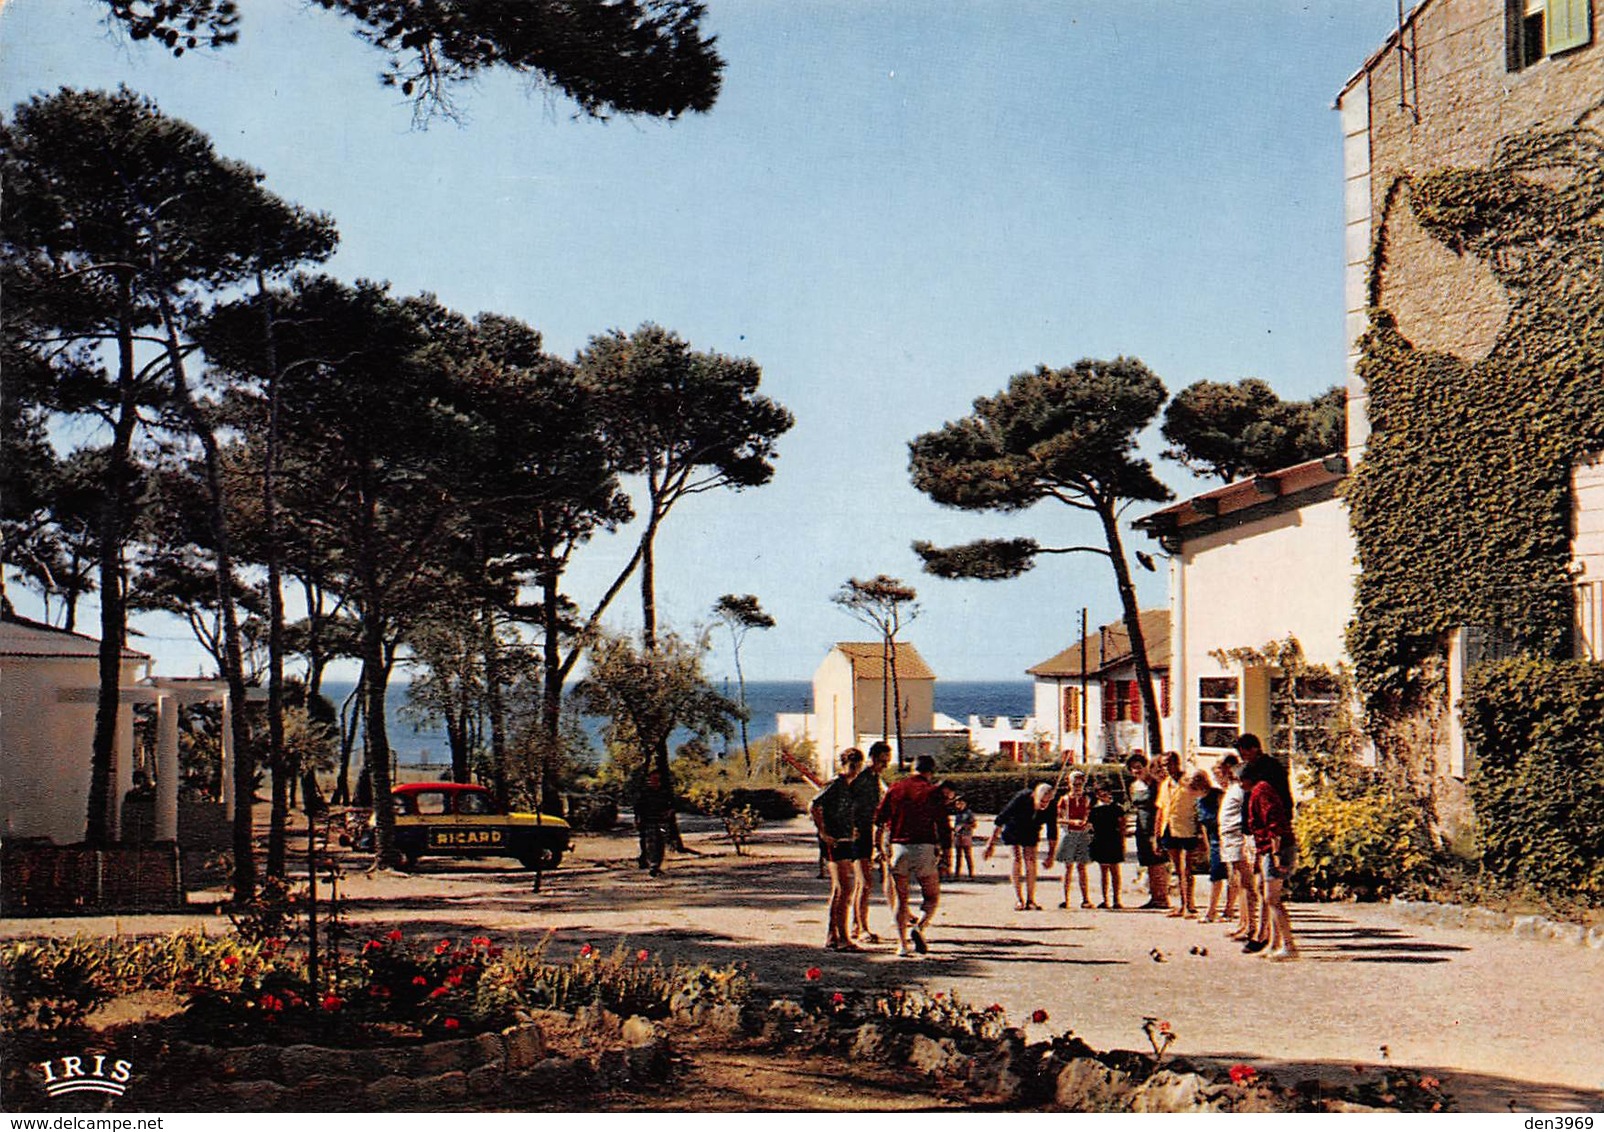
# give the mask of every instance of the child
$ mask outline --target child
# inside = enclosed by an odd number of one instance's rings
[[[1092,907],[1088,892],[1087,866],[1091,862],[1090,845],[1092,835],[1089,819],[1091,800],[1085,793],[1086,773],[1077,769],[1069,775],[1069,791],[1058,802],[1058,819],[1062,833],[1056,859],[1064,863],[1063,898],[1059,908],[1069,908],[1072,875],[1078,873],[1081,896],[1081,907],[1088,910]]]
[[[1112,791],[1106,783],[1099,783],[1096,788],[1096,804],[1090,809],[1089,818],[1092,833],[1090,856],[1100,867],[1102,901],[1097,908],[1108,909],[1112,892],[1112,909],[1123,909],[1120,899],[1121,883],[1121,866],[1125,853],[1126,821],[1124,812],[1113,800]]]
[[[964,798],[960,796],[954,800],[953,827],[953,839],[956,858],[951,874],[956,878],[966,867],[968,877],[974,878],[974,866],[972,849],[973,839],[977,821],[974,811],[969,808]]]

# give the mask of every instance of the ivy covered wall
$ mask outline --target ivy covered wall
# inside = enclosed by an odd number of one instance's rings
[[[1526,132],[1502,140],[1483,169],[1446,169],[1394,178],[1386,191],[1371,260],[1371,321],[1358,367],[1369,391],[1370,439],[1346,492],[1361,566],[1349,646],[1361,690],[1385,737],[1386,723],[1441,705],[1438,672],[1449,632],[1458,625],[1502,626],[1526,654],[1559,659],[1571,655],[1572,602],[1569,476],[1578,457],[1604,447],[1604,135],[1584,121],[1569,129]],[[1456,256],[1473,257],[1489,270],[1507,296],[1510,313],[1487,353],[1478,359],[1416,347],[1383,302],[1391,230],[1404,208],[1431,238]]]

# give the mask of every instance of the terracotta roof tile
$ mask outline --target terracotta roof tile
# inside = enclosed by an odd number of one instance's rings
[[[878,642],[839,642],[834,646],[850,660],[855,679],[887,679],[882,643]],[[895,664],[898,680],[917,679],[935,679],[936,675],[911,643],[898,641],[895,645]]]
[[[1129,661],[1131,655],[1128,635],[1122,620],[1102,627],[1085,638],[1086,675],[1091,676]],[[1167,609],[1142,611],[1139,616],[1150,668],[1157,670],[1168,668],[1170,661],[1170,614]],[[1081,642],[1077,642],[1067,649],[1026,670],[1029,675],[1048,678],[1063,677],[1077,677],[1081,675]]]

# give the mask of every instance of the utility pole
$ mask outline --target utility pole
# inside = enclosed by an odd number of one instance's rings
[[[1088,701],[1087,697],[1088,683],[1086,667],[1087,663],[1088,610],[1084,606],[1080,615],[1080,699],[1078,715],[1080,720],[1082,744],[1081,757],[1082,762],[1090,764],[1089,743]]]

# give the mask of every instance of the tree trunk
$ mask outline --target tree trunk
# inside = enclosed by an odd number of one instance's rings
[[[489,598],[487,590],[482,609],[483,631],[482,653],[485,686],[484,693],[490,728],[490,750],[492,766],[497,768],[497,778],[504,778],[503,766],[506,759],[506,723],[505,702],[502,690],[502,670],[499,639],[496,629],[494,605]]]
[[[227,498],[215,430],[193,397],[188,386],[174,313],[167,295],[163,292],[158,299],[174,393],[202,447],[208,492],[208,523],[214,546],[217,601],[222,632],[222,674],[227,684],[235,755],[236,808],[234,837],[235,867],[233,885],[235,901],[246,902],[255,896],[254,863],[242,866],[242,858],[249,861],[253,852],[253,815],[250,803],[253,772],[241,638],[234,598],[234,578],[227,520]],[[274,804],[278,833],[276,870],[270,833],[268,875],[284,876],[283,813],[279,811],[279,779],[275,773]],[[246,804],[239,808],[242,782]]]
[[[284,706],[283,686],[284,622],[281,562],[276,506],[276,471],[279,413],[278,369],[272,299],[261,271],[257,275],[258,296],[263,306],[264,343],[267,378],[268,417],[262,477],[262,501],[265,532],[268,605],[268,762],[274,778],[273,802],[267,868],[269,876],[285,876],[285,816],[292,799],[280,800],[286,776],[293,794],[294,770],[285,763],[283,718]],[[311,712],[310,689],[305,707]]]
[[[881,736],[882,740],[889,739],[891,732],[890,705],[890,675],[892,664],[892,651],[891,636],[882,629],[882,727]],[[899,764],[903,761],[900,750],[897,754]]]
[[[890,640],[890,677],[892,688],[894,716],[893,716],[896,739],[896,756],[899,765],[904,765],[906,761],[904,752],[902,728],[902,709],[900,699],[900,682],[898,674],[895,636]]]
[[[122,576],[121,550],[133,470],[129,456],[138,411],[134,391],[135,364],[132,325],[131,287],[125,279],[120,282],[120,317],[118,331],[118,382],[120,402],[108,455],[99,520],[100,639],[97,656],[98,684],[87,808],[85,842],[94,849],[110,846],[113,823],[116,730],[120,708],[121,657],[125,630],[126,610]]]
[[[542,692],[538,746],[538,805],[542,812],[561,816],[563,809],[558,778],[561,743],[561,710],[565,664],[561,655],[560,593],[556,574],[546,570],[541,577],[542,601]]]
[[[1146,643],[1141,627],[1138,601],[1124,552],[1113,501],[1097,497],[1097,514],[1102,523],[1122,605],[1124,623],[1128,634],[1146,721],[1150,757],[1160,757],[1164,748],[1161,719],[1147,655]]]
[[[736,639],[734,645],[734,661],[737,672],[738,688],[742,713],[740,728],[745,772],[749,779],[753,773],[753,768],[749,742],[745,683],[740,658],[740,640]]]
[[[385,705],[388,669],[385,659],[383,624],[370,609],[364,609],[362,682],[364,703],[364,731],[366,738],[366,764],[372,791],[375,820],[375,867],[392,867],[400,862],[394,847],[394,804],[391,794],[392,785]]]

